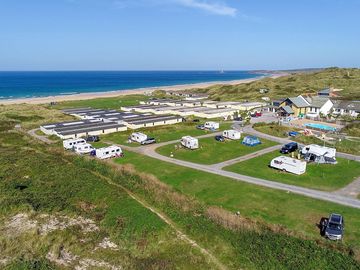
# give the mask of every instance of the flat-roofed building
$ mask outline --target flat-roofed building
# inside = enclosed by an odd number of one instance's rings
[[[136,119],[129,119],[126,123],[127,127],[133,129],[137,129],[147,127],[151,127],[164,125],[168,125],[180,123],[183,121],[183,118],[179,116],[171,115],[155,115],[157,116],[149,117],[144,117]]]

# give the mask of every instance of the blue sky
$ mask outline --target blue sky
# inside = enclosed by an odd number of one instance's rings
[[[303,0],[299,1],[279,0],[93,0],[0,0],[0,70],[201,70],[281,69],[335,66],[360,67],[360,0]]]

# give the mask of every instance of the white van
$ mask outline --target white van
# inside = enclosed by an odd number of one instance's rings
[[[306,164],[308,164],[304,161],[299,160],[284,156],[280,156],[273,159],[270,164],[270,167],[280,170],[295,174],[300,175],[306,172]]]
[[[104,159],[118,157],[122,157],[123,155],[122,149],[120,147],[116,146],[111,146],[107,147],[96,149],[96,157],[100,159]]]
[[[228,138],[226,139],[236,140],[240,140],[241,138],[241,133],[240,131],[232,130],[226,130],[224,131],[223,132],[223,137]]]
[[[214,122],[210,121],[211,122],[206,122],[204,125],[204,126],[206,129],[215,130],[219,129],[219,125],[220,126],[218,122]]]
[[[200,148],[199,147],[198,139],[194,138],[190,136],[184,136],[183,138],[182,136],[181,142],[180,140],[182,146],[184,146],[184,147],[192,150]]]
[[[79,154],[87,154],[91,153],[94,149],[94,148],[91,144],[85,143],[83,144],[78,144],[74,146],[74,151]]]
[[[67,150],[72,150],[76,145],[80,144],[84,144],[86,143],[85,139],[77,138],[79,139],[72,139],[64,140],[63,143],[63,147]]]
[[[132,133],[130,137],[130,140],[136,142],[141,143],[149,138],[148,137],[146,134],[145,134],[138,132],[134,132],[136,133]]]

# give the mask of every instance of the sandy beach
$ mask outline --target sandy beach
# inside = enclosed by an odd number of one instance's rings
[[[30,104],[44,104],[52,102],[56,102],[76,100],[86,100],[100,98],[107,98],[121,96],[125,95],[142,94],[148,94],[154,91],[158,90],[162,90],[179,91],[193,89],[201,89],[216,85],[233,85],[247,83],[258,80],[263,79],[265,76],[255,78],[239,80],[229,81],[221,81],[201,83],[169,86],[155,87],[144,88],[124,90],[120,90],[101,92],[82,93],[69,95],[62,95],[42,97],[26,98],[0,100],[0,105],[21,104],[25,103]],[[286,73],[277,73],[267,77],[276,78],[281,77],[287,75]]]

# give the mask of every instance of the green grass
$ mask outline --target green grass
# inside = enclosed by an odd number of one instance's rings
[[[228,140],[224,142],[219,142],[214,139],[214,137],[199,139],[200,148],[196,150],[192,150],[186,149],[182,147],[174,147],[180,144],[172,144],[161,147],[155,150],[160,154],[166,156],[170,156],[171,152],[174,156],[174,158],[193,162],[203,164],[213,164],[218,163],[238,157],[246,155],[274,145],[276,145],[276,143],[263,139],[261,139],[262,144],[252,147],[246,146],[241,143],[243,138],[247,134],[242,134],[242,138],[239,140]]]
[[[360,248],[360,210],[293,194],[257,186],[235,181],[228,178],[187,168],[164,162],[155,159],[130,152],[125,152],[125,158],[115,160],[120,164],[133,164],[137,170],[154,175],[163,182],[171,186],[176,190],[193,197],[209,205],[214,205],[222,207],[232,212],[239,211],[242,216],[265,222],[274,225],[280,224],[300,235],[304,235],[320,242],[325,241],[320,237],[316,224],[322,217],[326,217],[332,212],[342,213],[347,219],[347,226],[345,239],[345,243],[354,245]]]
[[[101,141],[98,142],[90,142],[91,145],[95,148],[100,148],[109,146],[110,145]]]
[[[131,146],[139,146],[139,143],[128,143],[128,137],[134,132],[140,132],[144,133],[150,137],[155,137],[158,143],[176,140],[180,140],[184,136],[188,135],[193,136],[199,136],[211,133],[210,131],[206,131],[197,129],[196,127],[199,123],[188,122],[184,122],[178,124],[148,128],[146,128],[135,130],[128,130],[124,132],[114,133],[102,136],[102,140],[124,145]],[[229,129],[232,124],[231,122],[222,122],[220,125],[220,130]]]
[[[144,95],[127,95],[125,96],[114,97],[108,98],[99,98],[86,100],[82,100],[68,101],[60,102],[54,106],[48,106],[51,108],[56,109],[75,108],[84,107],[88,107],[104,109],[120,109],[120,107],[125,106],[138,105],[140,101],[144,101],[148,99],[148,97]]]
[[[238,163],[225,168],[226,170],[242,174],[288,184],[327,191],[334,191],[347,185],[360,176],[360,167],[358,162],[339,158],[337,158],[338,164],[334,165],[328,164],[324,164],[308,163],[307,166],[306,173],[301,175],[296,175],[289,173],[280,171],[269,167],[270,162],[272,159],[281,155],[278,151],[275,151],[253,159]]]

